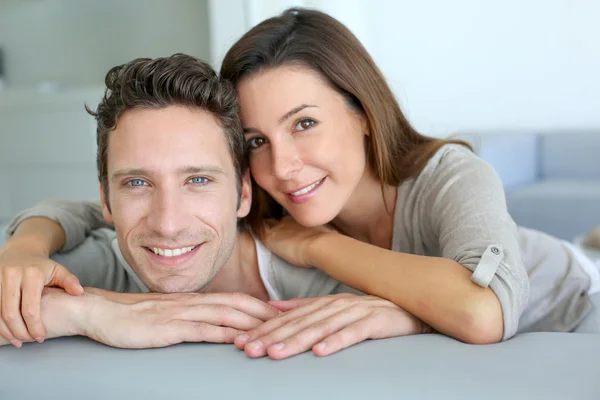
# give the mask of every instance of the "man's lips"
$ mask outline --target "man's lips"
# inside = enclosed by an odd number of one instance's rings
[[[161,265],[169,267],[175,267],[179,266],[193,258],[198,252],[200,248],[202,248],[203,243],[193,246],[187,246],[168,249],[161,247],[154,247],[152,248],[143,246],[150,258]],[[155,249],[160,249],[163,254],[156,254]],[[186,248],[186,252],[181,251]],[[175,250],[180,250],[179,252]]]

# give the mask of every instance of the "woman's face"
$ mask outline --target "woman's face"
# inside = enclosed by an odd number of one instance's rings
[[[307,68],[295,66],[284,66],[257,73],[241,81],[238,85],[241,109],[241,117],[247,144],[250,150],[250,169],[255,181],[292,215],[303,226],[316,226],[330,222],[342,211],[357,187],[365,171],[365,136],[369,132],[364,114],[352,108],[338,92],[333,89],[315,72]]]

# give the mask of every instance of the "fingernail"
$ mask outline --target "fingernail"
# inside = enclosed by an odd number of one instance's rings
[[[320,343],[316,345],[315,344],[314,350],[320,351],[324,350],[327,346],[327,344],[323,342]]]
[[[22,346],[22,342],[18,340],[14,339],[12,341],[11,339],[11,344],[16,347],[19,348]]]
[[[285,346],[285,344],[283,343],[278,343],[271,346],[271,349],[275,351],[279,351],[283,349]]]
[[[249,336],[245,334],[244,334],[237,337],[236,340],[238,343],[243,344],[247,342],[249,338]]]
[[[34,339],[39,343],[42,343],[44,340],[44,338],[42,337],[38,337]]]
[[[251,349],[260,350],[263,346],[262,342],[258,341],[255,341],[248,344],[248,345]]]

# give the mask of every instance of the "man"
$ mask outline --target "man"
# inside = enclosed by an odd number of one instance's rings
[[[315,270],[296,268],[273,256],[256,241],[249,232],[238,227],[238,220],[249,212],[251,192],[244,155],[244,139],[237,113],[236,95],[233,88],[220,80],[209,66],[183,54],[155,60],[139,59],[112,69],[107,75],[107,92],[94,114],[98,123],[98,167],[103,217],[117,230],[99,229],[88,232],[86,226],[100,227],[104,224],[92,204],[83,205],[79,209],[48,203],[18,215],[8,228],[13,235],[0,254],[0,268],[2,272],[0,334],[18,347],[22,342],[67,335],[84,335],[116,347],[158,347],[186,341],[233,342],[234,338],[277,316],[279,311],[264,301],[316,296],[355,291]],[[83,285],[101,289],[87,288],[81,296],[71,296],[60,290],[46,289],[42,299],[41,322],[38,311],[39,295],[44,285],[64,287],[70,294],[78,295],[84,290],[65,269],[48,264],[47,257],[62,248],[58,260],[77,276]],[[393,310],[398,318],[401,313],[387,302],[371,304]],[[298,347],[275,357],[282,358],[307,349]],[[246,351],[253,356],[266,355],[266,348]]]

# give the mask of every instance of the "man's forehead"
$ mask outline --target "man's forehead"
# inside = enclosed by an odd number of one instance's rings
[[[115,130],[111,132],[108,149],[108,157],[109,169],[115,170],[132,169],[143,169],[156,172],[161,171],[179,172],[192,169],[209,170],[219,170],[226,172],[233,167],[233,162],[222,127],[211,113],[178,106],[173,106],[162,109],[149,109],[129,110],[120,119]]]

